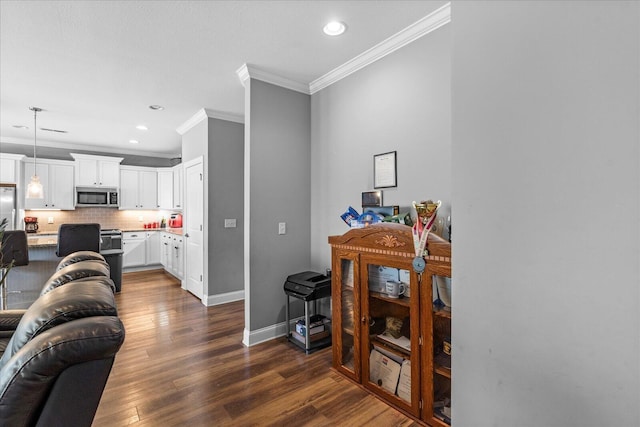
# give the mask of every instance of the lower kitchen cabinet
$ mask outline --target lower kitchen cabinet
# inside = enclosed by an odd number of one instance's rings
[[[182,279],[184,275],[184,257],[183,236],[167,232],[162,232],[160,239],[160,254],[161,262],[165,270],[176,277]]]
[[[146,236],[144,232],[123,232],[123,248],[124,252],[123,257],[123,268],[144,266],[146,262]]]
[[[123,248],[124,252],[123,259],[123,267],[140,267],[157,265],[161,264],[162,259],[161,236],[162,232],[158,231],[146,231],[142,232],[123,232]]]
[[[157,231],[147,231],[146,234],[146,265],[152,265],[161,264],[161,232]]]

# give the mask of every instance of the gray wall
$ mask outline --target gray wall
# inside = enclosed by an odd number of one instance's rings
[[[245,200],[250,200],[250,205],[245,204],[245,219],[248,223],[245,232],[249,232],[245,245],[245,271],[250,272],[245,278],[245,303],[248,307],[249,322],[245,327],[252,331],[285,321],[283,284],[287,275],[309,269],[310,259],[310,227],[310,96],[252,79],[246,82],[247,88],[245,123],[248,130],[245,139],[246,171]],[[286,235],[278,235],[278,222],[286,222],[287,230]]]
[[[321,271],[330,266],[330,251],[326,236],[342,234],[349,230],[340,217],[350,204],[361,213],[361,192],[373,190],[373,155],[390,151],[397,151],[397,188],[383,189],[384,205],[397,205],[408,208],[413,200],[440,199],[444,204],[440,214],[445,218],[450,210],[451,190],[451,121],[450,114],[451,92],[451,32],[450,25],[446,25],[344,79],[313,95],[311,107],[312,120],[311,205],[312,240],[311,253],[313,270]]]
[[[208,118],[208,153],[207,157],[208,199],[208,295],[213,295],[242,290],[244,286],[243,273],[243,184],[244,124]],[[224,228],[224,219],[236,219],[237,228]]]
[[[640,3],[636,2],[453,2],[453,203],[455,207],[453,259],[453,418],[457,426],[640,426],[640,297],[639,293],[640,155],[639,151],[640,91]]]
[[[203,165],[206,189],[205,201],[207,208],[205,212],[205,254],[207,262],[206,275],[206,296],[213,296],[243,290],[244,283],[243,242],[243,176],[244,124],[209,118],[197,124],[182,136],[182,155],[185,162],[202,156],[204,160]],[[224,228],[225,218],[237,220],[237,228]]]

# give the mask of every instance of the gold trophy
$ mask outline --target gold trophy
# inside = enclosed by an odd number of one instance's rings
[[[426,201],[421,201],[420,203],[412,202],[417,214],[419,220],[422,224],[426,226],[429,222],[433,223],[433,220],[437,210],[441,206],[441,201],[433,202],[431,199]]]

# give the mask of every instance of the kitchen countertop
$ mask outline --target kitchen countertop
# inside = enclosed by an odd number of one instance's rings
[[[53,247],[57,246],[58,238],[57,234],[27,234],[27,243],[29,248],[46,247]]]
[[[27,233],[27,242],[29,248],[48,247],[57,247],[58,236],[57,233]],[[181,236],[183,235],[183,228],[157,228],[155,229],[123,229],[122,232],[132,232],[155,231],[161,231]]]
[[[156,231],[165,232],[177,235],[183,235],[183,229],[181,228],[154,228],[148,229],[140,228],[136,228],[134,229],[122,229],[123,232],[139,232]]]

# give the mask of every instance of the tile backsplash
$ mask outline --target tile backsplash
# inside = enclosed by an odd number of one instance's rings
[[[38,217],[38,232],[43,233],[57,233],[59,226],[65,223],[99,223],[103,229],[116,228],[125,230],[142,229],[145,223],[160,222],[163,217],[168,221],[172,211],[140,210],[120,210],[112,208],[77,208],[76,210],[70,211],[57,211],[25,210],[25,216]],[[49,218],[53,218],[53,224],[48,223]]]

